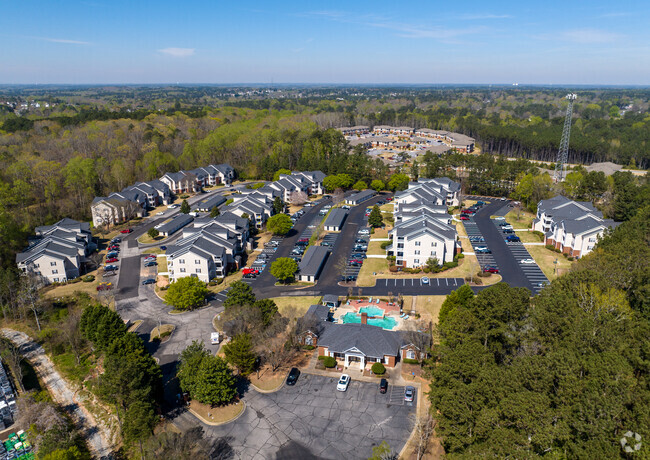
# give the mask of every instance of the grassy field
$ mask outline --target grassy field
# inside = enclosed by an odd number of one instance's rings
[[[374,229],[374,232],[370,235],[371,239],[374,238],[388,238],[388,233],[391,229],[392,231],[392,226],[387,225],[385,228],[378,228]]]
[[[394,205],[391,201],[391,203],[387,203],[383,205],[380,206],[380,210],[384,212],[388,212],[393,213],[394,211]]]
[[[370,242],[369,242],[367,254],[370,255],[381,255],[386,256],[386,250],[381,248],[382,241],[372,241]]]
[[[421,315],[421,319],[425,320],[429,320],[433,323],[437,325],[439,312],[442,304],[447,296],[443,295],[436,296],[416,296],[416,304],[415,311]],[[412,297],[406,296],[404,305],[407,310],[412,306]]]
[[[455,223],[457,232],[459,236],[464,237],[459,239],[460,240],[463,252],[473,252],[473,248],[467,237],[467,233],[465,229],[462,221]]]
[[[72,295],[76,292],[81,292],[89,294],[94,297],[98,294],[96,288],[100,281],[109,281],[115,284],[117,276],[109,278],[102,279],[101,275],[98,275],[98,270],[94,270],[81,277],[91,275],[95,276],[95,280],[91,282],[85,282],[69,283],[64,285],[53,287],[46,287],[41,291],[44,296],[50,298],[63,297]],[[112,281],[114,277],[115,281]]]
[[[190,410],[196,414],[207,423],[216,424],[224,423],[234,419],[243,411],[245,406],[242,401],[235,402],[224,406],[218,406],[212,407],[206,404],[202,404],[194,400],[190,402]]]
[[[166,252],[161,249],[156,247],[157,248],[150,248],[142,251],[143,254],[164,254],[162,253]]]
[[[542,239],[537,235],[532,232],[528,231],[515,231],[515,234],[520,238],[522,243],[538,243],[542,242]]]
[[[527,250],[549,280],[552,280],[569,271],[576,261],[570,261],[561,254],[557,253],[542,246],[528,246]],[[554,270],[555,266],[554,262],[557,258],[557,271]]]
[[[175,328],[176,327],[170,324],[162,324],[160,330],[157,326],[153,328],[150,334],[150,341],[152,341],[156,338],[160,338],[161,335],[167,334],[167,336],[171,334]]]
[[[527,211],[522,210],[520,211],[514,209],[506,214],[506,221],[512,224],[515,229],[520,228],[531,228],[533,219],[535,218],[535,215]],[[517,218],[517,214],[520,214],[519,218]]]
[[[222,283],[215,286],[208,286],[208,288],[211,292],[216,293],[220,292],[224,290],[230,286],[233,282],[241,280],[243,276],[241,270],[225,277]]]
[[[162,257],[157,257],[158,269],[158,273],[165,273],[168,271],[168,267],[167,258],[166,256],[160,256]]]
[[[284,297],[277,297],[271,298],[276,304],[278,307],[278,312],[285,317],[289,309],[295,308],[299,316],[303,316],[311,305],[318,304],[321,298],[320,296],[288,296]]]
[[[137,240],[139,243],[144,244],[150,244],[164,241],[166,239],[164,236],[160,235],[154,238],[150,238],[152,237],[146,233],[142,234]]]

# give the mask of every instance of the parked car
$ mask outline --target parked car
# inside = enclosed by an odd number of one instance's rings
[[[167,247],[165,246],[160,246],[160,249],[163,250],[167,250]]]
[[[112,257],[114,258],[110,258],[106,259],[106,262],[109,263],[114,263],[119,261],[118,258]]]
[[[355,241],[355,243],[363,244],[367,244],[367,240],[361,238],[357,238]]]
[[[350,381],[350,376],[347,374],[342,374],[337,384],[337,390],[340,391],[346,391],[349,385]]]
[[[513,234],[515,233],[514,230],[510,229],[505,229],[501,231],[505,234]]]
[[[520,263],[525,264],[535,264],[535,263],[534,259],[531,258],[521,259]]]
[[[490,273],[499,273],[499,269],[498,268],[494,266],[489,265],[484,267],[483,272]]]
[[[380,381],[379,387],[379,391],[381,394],[385,394],[387,392],[388,386],[388,381],[384,378],[383,377]]]
[[[109,242],[112,243],[121,243],[121,238],[119,237],[115,237]]]
[[[156,284],[156,280],[152,278],[148,278],[150,279],[144,279],[146,280],[142,281],[142,285]]]
[[[157,261],[154,261],[153,260],[145,262],[144,266],[146,267],[150,267],[155,266],[157,265]]]
[[[157,216],[160,216],[164,215],[164,211],[161,211],[156,213]]]
[[[348,262],[352,263],[363,264],[363,259],[350,259],[350,261]]]
[[[107,252],[106,258],[109,259],[113,258],[117,258],[119,254],[116,252],[109,252],[108,254]]]
[[[359,229],[358,234],[363,235],[368,235],[370,234],[370,230],[365,228],[360,230]]]
[[[113,271],[118,270],[118,267],[115,265],[106,265],[104,268],[105,271]]]
[[[465,216],[467,215],[462,215],[461,217],[460,215],[460,220],[470,220],[469,217]]]
[[[115,244],[114,244],[110,246],[106,249],[110,251],[113,250],[117,250],[115,251],[119,250],[119,245]]]
[[[126,229],[124,229],[119,232],[123,234],[128,234],[134,231],[130,228]]]
[[[180,207],[180,205],[178,204],[171,204],[173,205],[168,205],[167,208],[170,209],[175,209]]]
[[[507,222],[500,222],[498,225],[501,227],[507,226],[511,226],[511,224]]]
[[[425,276],[426,277],[421,278],[421,280],[422,284],[427,284],[428,286],[429,282],[429,278]]]
[[[116,276],[116,272],[114,271],[106,271],[103,275],[103,277],[107,277]]]
[[[415,393],[415,388],[412,386],[407,386],[405,387],[404,400],[407,402],[412,402],[414,401]]]
[[[300,372],[297,368],[293,367],[290,371],[288,376],[286,380],[286,384],[290,386],[294,386],[297,381],[300,374]]]
[[[489,248],[485,247],[479,247],[475,248],[475,253],[487,254],[491,254],[491,250]]]
[[[359,259],[363,259],[367,258],[367,255],[364,253],[352,253],[351,256],[352,258]]]
[[[113,287],[112,283],[108,282],[100,282],[100,283],[96,288],[97,291],[111,290]]]

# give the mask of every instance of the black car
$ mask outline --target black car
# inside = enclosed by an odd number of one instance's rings
[[[144,279],[146,280],[142,281],[142,285],[156,284],[156,280],[152,278],[148,278],[150,279]]]
[[[385,394],[387,391],[388,387],[388,383],[386,379],[382,378],[380,381],[379,388],[379,392],[383,394]]]
[[[300,374],[300,372],[297,368],[293,367],[290,371],[286,381],[286,384],[291,386],[295,385]]]

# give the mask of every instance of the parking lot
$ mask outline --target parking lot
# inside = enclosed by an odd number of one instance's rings
[[[238,419],[230,423],[216,427],[204,425],[207,436],[225,438],[235,452],[235,458],[260,459],[314,459],[318,458],[337,459],[365,459],[371,456],[373,447],[385,440],[395,452],[399,452],[407,440],[413,425],[412,416],[416,411],[417,398],[411,403],[404,402],[404,387],[390,385],[387,394],[379,394],[378,384],[352,380],[346,392],[336,391],[337,376],[329,377],[302,373],[295,386],[284,386],[277,392],[266,394],[248,391],[243,398],[246,404],[246,411]],[[187,413],[180,417],[193,417]]]

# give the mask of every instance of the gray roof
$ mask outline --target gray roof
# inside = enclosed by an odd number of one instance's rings
[[[222,195],[215,195],[210,197],[209,197],[202,200],[197,203],[194,206],[195,209],[206,209],[210,210],[216,206],[218,206],[226,202],[226,198]]]
[[[347,216],[347,210],[340,208],[334,208],[329,214],[324,224],[325,227],[336,227],[341,228]]]
[[[595,208],[591,202],[577,202],[560,195],[548,200],[541,200],[538,205],[538,210],[548,216],[553,218],[554,221],[558,221],[568,219],[577,219],[590,214],[598,218],[602,218],[602,213]]]
[[[403,343],[402,336],[397,332],[384,330],[383,328],[370,325],[347,323],[349,324],[332,324],[327,326],[318,340],[318,346],[327,347],[329,352],[343,353],[355,348],[368,357],[382,358],[386,355],[393,356],[397,356]]]
[[[304,316],[313,316],[322,321],[328,321],[330,313],[328,307],[318,304],[320,305],[311,305]]]
[[[321,269],[329,253],[328,249],[326,247],[318,246],[311,246],[306,251],[299,265],[299,274],[303,276],[317,276]]]
[[[396,237],[412,236],[421,233],[427,233],[439,236],[445,239],[456,239],[457,233],[455,227],[432,219],[427,216],[416,218],[414,218],[399,224],[394,228],[393,233]]]
[[[328,294],[327,294],[323,296],[323,301],[324,303],[328,303],[329,302],[338,304],[339,303],[339,299],[338,295]]]
[[[167,221],[158,228],[159,233],[172,233],[193,221],[193,217],[186,214],[180,213],[168,221]]]
[[[358,203],[370,198],[371,197],[375,195],[375,191],[371,190],[365,190],[350,196],[345,200],[349,202],[354,202]]]

